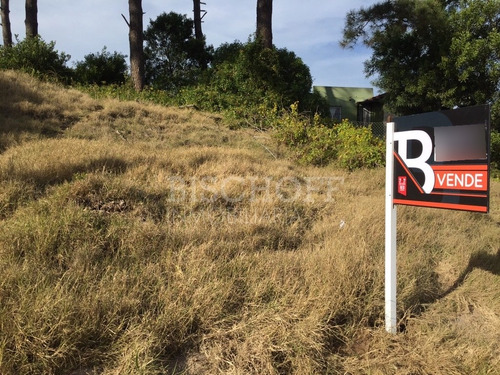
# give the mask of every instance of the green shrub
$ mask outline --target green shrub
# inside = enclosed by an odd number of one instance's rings
[[[80,90],[88,94],[95,99],[112,98],[124,101],[133,101],[148,102],[163,105],[172,105],[177,104],[176,98],[169,93],[163,90],[158,90],[147,86],[143,91],[139,92],[138,93],[128,80],[125,84],[124,84],[114,84],[104,85],[92,84],[88,85],[82,84],[75,86]]]
[[[292,147],[300,147],[304,145],[308,142],[308,132],[307,130],[308,124],[305,118],[298,113],[298,104],[294,103],[291,107],[291,111],[285,111],[278,120],[276,126],[276,131],[275,135],[278,141]]]
[[[11,47],[0,47],[0,69],[8,69],[21,70],[31,74],[50,78],[54,78],[62,80],[67,80],[71,76],[72,70],[65,65],[71,57],[63,52],[59,53],[55,48],[55,41],[47,43],[39,36],[31,38],[27,38]]]
[[[215,51],[212,67],[207,71],[203,81],[194,87],[187,87],[180,91],[180,104],[194,104],[203,109],[213,111],[222,111],[234,122],[240,125],[248,125],[260,127],[269,126],[267,118],[260,115],[267,115],[266,111],[276,107],[285,108],[297,101],[301,104],[301,110],[315,112],[319,110],[325,112],[328,108],[323,99],[310,93],[312,78],[308,67],[292,52],[285,49],[267,49],[257,42],[249,42],[245,44],[236,42],[231,44],[224,44]]]
[[[357,127],[346,120],[344,120],[336,126],[336,135],[338,147],[338,163],[344,168],[351,170],[366,167],[371,168],[383,165],[384,161],[384,144],[381,139],[373,135],[371,127]]]
[[[356,127],[346,120],[334,127],[324,125],[320,116],[316,115],[312,118],[299,114],[297,102],[291,106],[291,111],[285,111],[275,122],[275,136],[278,141],[290,147],[295,153],[299,161],[307,164],[324,165],[333,162],[350,171],[361,168],[371,168],[383,165],[384,159],[384,146],[382,140],[373,135],[370,127]]]
[[[298,103],[293,103],[290,111],[283,111],[280,117],[275,120],[275,135],[278,141],[293,149],[299,161],[306,164],[321,165],[326,164],[335,159],[336,155],[335,135],[333,129],[320,124],[320,117],[316,115],[312,120],[308,117],[300,114],[298,110]]]
[[[94,53],[86,55],[83,61],[76,62],[75,71],[75,80],[80,83],[85,84],[95,84],[99,85],[108,84],[121,84],[125,83],[127,71],[127,64],[125,59],[125,55],[121,54],[115,51],[112,55],[104,46],[101,52]]]

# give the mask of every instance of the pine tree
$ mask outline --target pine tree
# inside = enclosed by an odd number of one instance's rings
[[[143,91],[145,81],[144,76],[144,69],[143,34],[143,21],[142,0],[129,0],[129,12],[130,16],[129,29],[130,56],[131,76],[136,91]]]
[[[26,33],[26,38],[36,37],[38,34],[38,22],[37,17],[38,11],[37,4],[37,0],[26,0],[25,7],[26,17],[25,21]]]
[[[9,0],[1,0],[0,4],[1,18],[2,25],[3,41],[3,45],[6,47],[11,47],[12,45],[12,36],[10,20],[9,12],[10,14],[9,4]]]
[[[256,35],[257,39],[261,41],[265,48],[273,48],[272,22],[272,0],[257,0],[257,22]]]

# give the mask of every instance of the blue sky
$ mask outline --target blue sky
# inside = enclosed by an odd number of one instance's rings
[[[363,63],[370,55],[370,51],[361,46],[352,50],[340,48],[339,44],[345,16],[349,10],[371,5],[378,1],[368,0],[273,0],[273,30],[274,44],[280,48],[286,48],[296,53],[309,66],[315,85],[359,87],[372,87],[371,78],[366,78],[363,69]],[[72,56],[70,64],[83,59],[86,54],[100,51],[105,45],[110,52],[117,51],[128,55],[128,29],[120,14],[128,15],[128,2],[124,0],[38,0],[38,11],[39,33],[45,41],[56,41],[56,49],[65,52]],[[205,0],[207,13],[204,19],[203,30],[209,44],[217,47],[222,43],[237,40],[245,42],[255,30],[255,16],[256,0]],[[143,0],[144,19],[145,27],[162,12],[174,12],[185,14],[192,18],[192,0]],[[10,3],[12,31],[23,40],[25,34],[24,23],[24,1],[17,0]]]

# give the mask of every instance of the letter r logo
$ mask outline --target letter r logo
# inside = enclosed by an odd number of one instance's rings
[[[394,140],[398,142],[398,153],[408,168],[415,168],[420,170],[424,173],[425,179],[422,189],[426,194],[430,194],[433,189],[435,182],[435,178],[433,169],[427,162],[432,154],[433,149],[432,140],[428,134],[421,130],[409,130],[411,131],[395,132],[394,135]],[[410,140],[415,140],[420,142],[422,146],[422,152],[418,157],[408,158],[407,143]]]

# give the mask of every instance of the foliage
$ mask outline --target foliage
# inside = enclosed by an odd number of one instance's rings
[[[122,101],[134,101],[146,103],[152,103],[166,106],[178,104],[178,98],[165,90],[161,90],[150,87],[145,87],[145,89],[139,92],[135,90],[130,81],[128,81],[124,84],[100,85],[95,84],[89,85],[77,85],[78,89],[90,95],[92,98],[97,99],[113,98]]]
[[[351,11],[347,16],[344,29],[344,38],[340,45],[350,47],[361,41],[372,50],[372,57],[364,63],[367,76],[376,76],[375,84],[387,93],[387,101],[392,110],[402,115],[448,108],[496,102],[500,79],[500,32],[497,26],[500,13],[500,2],[496,0],[483,1],[479,0],[442,1],[428,0],[387,0],[375,4],[369,7]]]
[[[493,169],[497,171],[493,173],[498,177],[500,177],[500,132],[498,131],[492,130],[491,133],[491,143],[490,147],[491,157],[490,159],[492,168]]]
[[[380,166],[384,164],[384,143],[382,139],[373,135],[371,127],[357,127],[345,120],[343,120],[339,125],[335,127],[338,146],[338,162],[341,167],[351,170],[362,168],[371,168]]]
[[[195,104],[204,109],[214,111],[225,111],[236,121],[259,126],[266,121],[258,116],[264,108],[271,110],[275,107],[281,108],[286,107],[297,101],[302,102],[302,110],[325,113],[328,109],[326,102],[321,98],[310,93],[312,80],[309,69],[296,54],[285,49],[268,49],[263,47],[261,43],[251,41],[245,44],[237,42],[230,44],[225,44],[215,51],[213,65],[209,70],[204,82],[196,86],[184,89],[181,93],[181,98],[188,104]]]
[[[260,129],[273,129],[275,138],[279,143],[284,144],[291,148],[300,162],[305,164],[320,165],[334,163],[343,168],[350,170],[361,168],[373,168],[383,164],[383,145],[381,139],[373,134],[371,127],[358,127],[346,121],[334,127],[324,118],[317,113],[313,116],[299,112],[299,102],[290,105],[290,110],[280,109],[276,104],[271,107],[272,103],[264,101],[258,105],[242,98],[240,103],[237,95],[227,95],[227,109],[214,107],[209,107],[210,110],[217,111],[222,110],[229,119],[230,126],[234,128],[235,118],[244,121],[244,125]],[[208,104],[207,98],[218,99],[210,104],[224,103],[218,100],[224,97],[217,91],[210,92],[202,90],[200,85],[197,90],[185,89],[177,97],[165,91],[147,88],[138,94],[130,85],[87,85],[79,88],[96,99],[109,98],[115,98],[125,101],[129,100],[133,101],[148,102],[164,105],[174,105],[179,104],[179,100],[183,101]]]
[[[212,60],[212,66],[216,66],[225,63],[234,63],[236,62],[241,51],[245,48],[245,44],[239,41],[235,41],[231,43],[224,43],[215,49]]]
[[[85,84],[95,84],[99,85],[108,84],[123,84],[125,81],[127,73],[127,69],[126,56],[115,51],[112,55],[104,46],[101,52],[92,53],[85,56],[83,61],[77,62],[75,68],[75,80],[80,83]]]
[[[350,171],[361,168],[371,168],[383,165],[384,159],[384,153],[383,140],[373,135],[370,127],[356,127],[346,120],[332,128],[321,123],[321,119],[317,114],[311,122],[309,117],[301,116],[298,111],[298,106],[296,102],[291,107],[291,111],[284,113],[276,122],[276,136],[278,141],[292,148],[297,154],[299,160],[307,164],[324,165],[333,162]]]
[[[290,107],[290,111],[285,111],[276,122],[275,136],[279,142],[284,144],[293,149],[300,161],[307,164],[320,165],[324,165],[334,160],[337,155],[336,139],[334,130],[320,124],[318,116],[315,116],[312,122],[308,117],[301,115],[298,111],[298,103],[295,103]]]
[[[47,43],[41,37],[37,36],[19,41],[11,47],[0,47],[0,69],[15,69],[24,71],[35,75],[59,79],[66,80],[71,76],[71,69],[65,65],[71,57],[63,52],[59,53],[55,48],[55,41]]]
[[[500,31],[497,26],[500,15],[500,1],[496,0],[482,1],[474,1],[460,1],[458,5],[450,8],[449,15],[450,28],[453,34],[449,49],[449,54],[442,57],[441,69],[446,82],[454,82],[443,97],[443,104],[448,107],[459,106],[467,106],[486,103],[498,100],[498,91],[500,83]]]
[[[207,48],[204,41],[200,41],[195,38],[193,28],[195,23],[184,15],[171,12],[160,14],[155,20],[151,20],[149,25],[144,34],[146,65],[146,80],[149,85],[166,90],[177,90],[181,87],[194,83],[199,77],[203,68],[209,62],[211,48]]]

